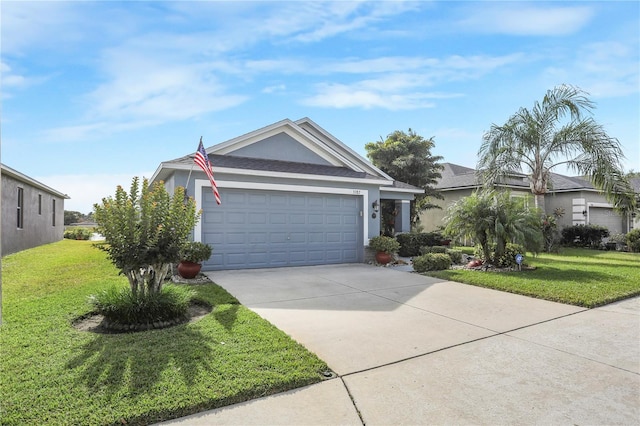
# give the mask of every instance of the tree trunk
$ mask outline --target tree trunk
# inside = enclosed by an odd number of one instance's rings
[[[535,206],[540,209],[540,210],[542,214],[546,214],[545,195],[544,193],[540,194],[536,194],[534,195],[535,199]]]

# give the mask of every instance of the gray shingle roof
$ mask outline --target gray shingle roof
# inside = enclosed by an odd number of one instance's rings
[[[395,188],[406,189],[410,189],[415,190],[424,191],[423,189],[410,184],[405,183],[400,181],[393,181],[393,187]]]
[[[474,169],[450,163],[443,163],[444,169],[442,172],[442,178],[437,182],[436,189],[449,190],[481,186],[481,180]],[[596,189],[588,180],[582,177],[571,177],[559,174],[552,173],[551,177],[553,191],[581,190],[585,189],[590,190]],[[503,185],[513,188],[521,189],[530,188],[528,176],[522,174],[513,174],[512,177],[506,179]],[[640,186],[640,181],[637,185]]]
[[[342,177],[364,179],[381,179],[368,173],[355,171],[346,167],[342,167],[314,164],[255,158],[226,155],[209,154],[208,157],[215,170],[216,167],[227,168],[280,172]],[[192,164],[195,154],[191,154],[171,161],[175,163]]]
[[[441,173],[441,178],[435,186],[437,189],[448,190],[482,186],[481,179],[477,174],[475,169],[470,168],[450,163],[443,163],[444,168]],[[507,178],[504,184],[510,187],[519,188],[529,188],[529,184],[525,175],[518,174],[514,174],[513,177]]]

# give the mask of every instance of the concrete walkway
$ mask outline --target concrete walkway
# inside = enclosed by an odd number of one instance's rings
[[[311,386],[167,422],[176,425],[268,424],[272,425],[341,424],[359,425],[440,424],[640,424],[640,297],[591,310],[435,279],[397,270],[360,264],[330,266],[211,272],[209,277],[237,297],[240,301],[314,352],[336,373],[337,377]]]

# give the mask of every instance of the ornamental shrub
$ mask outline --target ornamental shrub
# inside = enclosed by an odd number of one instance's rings
[[[400,244],[400,247],[398,253],[400,256],[407,257],[416,256],[420,255],[420,248],[424,246],[433,246],[440,245],[443,238],[441,232],[429,232],[427,233],[407,233],[399,234],[395,237]]]
[[[186,261],[196,263],[200,263],[206,261],[211,257],[212,251],[211,246],[202,242],[187,242],[180,250],[179,256],[181,261]]]
[[[632,252],[639,253],[640,251],[640,228],[636,228],[627,233],[626,235],[627,247],[628,245],[630,251]]]
[[[602,243],[602,239],[609,236],[609,232],[607,228],[602,226],[589,224],[590,225],[578,225],[568,226],[562,229],[562,245],[590,248],[599,248]]]
[[[98,225],[97,231],[105,237],[105,243],[96,246],[107,252],[109,259],[128,278],[133,296],[143,293],[159,293],[172,264],[178,263],[180,250],[187,241],[199,217],[193,197],[185,199],[184,187],[177,187],[172,198],[167,192],[163,182],[156,182],[151,186],[145,177],[140,188],[138,177],[134,177],[128,194],[121,186],[117,187],[115,197],[103,198],[102,203],[94,205],[95,219]]]
[[[451,260],[451,263],[455,264],[459,264],[462,263],[462,254],[463,254],[461,250],[449,249],[447,249],[446,252],[449,256]]]
[[[373,250],[390,254],[397,252],[400,246],[397,240],[391,237],[381,235],[373,237],[369,240],[369,247]]]
[[[195,295],[195,291],[185,286],[167,285],[158,293],[133,293],[130,288],[110,288],[90,297],[89,301],[97,313],[102,314],[110,324],[135,325],[148,324],[159,321],[169,321],[177,319],[186,319],[190,302]]]
[[[421,273],[429,271],[441,270],[448,269],[451,264],[451,259],[448,254],[438,253],[428,253],[413,259],[413,267],[416,272]]]
[[[501,256],[496,259],[494,259],[497,267],[504,268],[517,266],[516,259],[516,255],[521,254],[524,258],[525,252],[524,247],[518,244],[508,243],[505,248],[505,251],[502,256]]]
[[[66,239],[79,240],[89,240],[92,234],[92,230],[88,228],[77,227],[73,227],[64,231],[63,237]]]
[[[434,246],[424,246],[420,248],[420,252],[421,254],[434,253],[446,253],[447,247],[443,246],[439,246],[438,245]]]
[[[451,263],[456,264],[462,262],[462,251],[458,250],[450,249],[444,246],[425,246],[421,247],[420,251],[422,255],[430,253],[441,253],[447,254],[450,258]]]
[[[489,244],[489,250],[492,255],[493,259],[484,259],[483,250],[481,246],[476,246],[474,250],[474,256],[490,263],[497,267],[502,268],[515,267],[517,264],[515,258],[517,254],[521,254],[524,258],[526,251],[524,247],[520,245],[511,243],[507,243],[503,254],[495,258],[495,252],[496,244]]]
[[[542,222],[542,230],[544,241],[544,248],[545,252],[550,253],[554,252],[555,253],[559,253],[559,248],[558,246],[561,240],[561,235],[558,230],[557,219],[562,215],[559,213],[554,213],[554,215],[544,215]]]

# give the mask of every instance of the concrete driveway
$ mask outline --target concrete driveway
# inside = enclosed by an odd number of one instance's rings
[[[640,297],[591,310],[430,278],[407,272],[361,264],[212,272],[208,276],[234,295],[245,305],[290,335],[326,362],[338,377],[308,387],[179,419],[167,424],[368,424],[632,424],[640,424]]]

